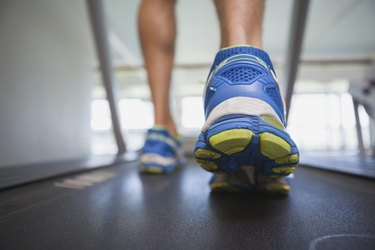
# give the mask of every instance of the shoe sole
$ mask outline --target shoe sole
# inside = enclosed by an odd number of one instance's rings
[[[290,185],[289,185],[285,183],[270,183],[268,184],[263,185],[265,186],[257,187],[257,189],[258,191],[264,193],[279,195],[288,195],[291,189]]]
[[[203,169],[212,172],[221,171],[229,173],[237,171],[241,166],[248,165],[255,166],[257,170],[268,176],[285,176],[294,172],[299,161],[299,155],[298,150],[295,144],[287,133],[269,124],[259,117],[253,116],[243,116],[239,117],[224,119],[214,124],[204,133],[200,137],[196,145],[194,153],[197,161]]]
[[[142,174],[151,174],[155,175],[166,174],[171,172],[175,169],[177,164],[173,158],[169,157],[165,157],[161,155],[154,153],[144,153],[140,158],[139,168],[139,172]]]
[[[209,183],[210,188],[212,192],[225,193],[247,193],[257,189],[258,192],[277,195],[288,195],[291,189],[290,185],[283,183],[270,183],[260,187],[255,187],[255,189],[247,188],[249,189],[240,188],[234,185],[227,181],[220,181],[222,182],[217,182]]]
[[[245,170],[240,170],[235,173],[231,174],[224,173],[218,174],[214,174],[211,178],[209,184],[211,191],[214,192],[246,193],[256,190],[254,189],[254,185],[253,183],[254,179],[250,180]],[[252,177],[253,176],[254,172],[251,172]]]
[[[260,175],[254,171],[251,166],[241,166],[242,172],[241,170],[229,175],[226,173],[213,175],[209,183],[210,188],[212,192],[227,193],[242,193],[257,192],[264,193],[272,195],[286,195],[290,193],[291,188],[289,184],[284,177],[267,177]]]
[[[222,193],[220,192],[227,193],[241,193],[241,190],[234,186],[228,182],[222,181],[224,182],[219,182],[211,183],[209,184],[211,191],[217,193],[215,192]]]
[[[143,166],[143,165],[139,167],[139,173],[144,174],[159,175],[167,173],[164,169],[157,166],[153,166],[151,165]]]

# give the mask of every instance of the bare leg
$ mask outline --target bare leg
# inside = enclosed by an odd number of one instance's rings
[[[176,31],[176,25],[174,13],[175,0],[143,0],[140,7],[138,19],[139,27],[139,33],[143,55],[147,72],[149,85],[150,86],[155,115],[155,125],[166,126],[172,135],[177,135],[176,127],[171,114],[169,101],[170,85],[174,54]]]
[[[264,7],[264,0],[214,0],[216,8],[219,17],[221,33],[221,48],[237,45],[249,45],[262,48],[262,27]]]

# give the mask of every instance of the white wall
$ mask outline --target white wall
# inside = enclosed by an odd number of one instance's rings
[[[90,153],[90,99],[92,68],[93,58],[91,33],[84,1],[72,0],[67,1],[51,0],[0,0],[0,166],[16,165],[48,161],[74,159],[83,157]]]

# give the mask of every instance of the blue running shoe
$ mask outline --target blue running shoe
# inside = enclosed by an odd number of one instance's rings
[[[254,166],[257,171],[267,176],[285,176],[291,174],[295,169],[299,161],[299,153],[296,145],[285,130],[285,123],[284,104],[271,61],[267,53],[260,49],[249,46],[238,46],[221,50],[217,54],[206,84],[204,95],[204,107],[206,120],[195,147],[194,153],[198,163],[206,170],[213,172],[235,173],[243,166]]]
[[[153,174],[162,174],[172,172],[176,167],[180,160],[178,159],[182,157],[181,149],[182,151],[182,141],[174,137],[169,133],[167,129],[163,128],[156,127],[148,130],[146,139],[140,159],[140,164],[139,169],[140,173]]]

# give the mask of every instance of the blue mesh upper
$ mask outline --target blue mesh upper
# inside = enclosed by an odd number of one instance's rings
[[[222,76],[228,79],[232,82],[234,83],[245,82],[249,82],[254,79],[258,76],[262,74],[261,72],[255,69],[248,67],[243,67],[239,68],[235,68],[227,71],[222,74]]]
[[[238,54],[249,54],[257,57],[264,61],[271,70],[274,71],[269,55],[263,50],[261,49],[249,46],[236,46],[238,47],[234,47],[220,50],[216,55],[214,62],[211,69],[211,72],[214,67],[218,65],[223,61],[232,56]]]
[[[240,46],[221,50],[216,55],[213,65],[213,69],[222,62],[230,58],[230,61],[219,70],[212,77],[206,88],[204,103],[206,119],[215,107],[224,101],[231,98],[239,96],[253,98],[257,98],[269,104],[275,111],[278,115],[281,121],[284,122],[284,116],[282,99],[280,95],[276,80],[269,71],[273,71],[272,63],[267,53],[260,49],[248,46]],[[263,61],[267,66],[268,70],[263,67],[258,67],[262,64],[253,58],[256,57]]]

